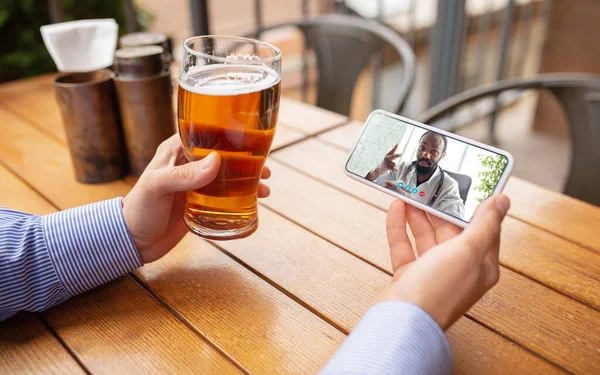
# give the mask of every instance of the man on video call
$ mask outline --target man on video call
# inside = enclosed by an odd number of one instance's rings
[[[403,155],[397,151],[398,143],[386,154],[381,164],[366,175],[367,179],[381,185],[397,191],[415,200],[458,218],[464,219],[465,207],[460,195],[457,181],[444,172],[438,164],[445,157],[448,141],[446,136],[428,131],[421,136],[416,155],[416,160],[411,162],[404,161],[397,164],[396,160]]]

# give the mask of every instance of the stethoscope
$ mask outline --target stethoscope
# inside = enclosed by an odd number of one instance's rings
[[[444,180],[445,173],[442,168],[438,165],[437,169],[438,168],[441,174],[441,176],[434,194],[430,199],[427,205],[432,206],[435,202],[438,197],[442,187]],[[416,164],[417,162],[416,160],[411,163],[411,166],[409,166],[409,171],[411,167],[412,167],[416,168]]]

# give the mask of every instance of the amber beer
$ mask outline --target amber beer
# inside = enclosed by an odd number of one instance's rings
[[[266,66],[251,65],[210,64],[196,70],[180,83],[178,91],[178,119],[180,133],[187,160],[201,160],[213,151],[219,152],[221,159],[221,165],[216,179],[207,186],[187,193],[187,201],[184,219],[189,229],[202,237],[213,239],[230,239],[244,237],[254,232],[258,228],[257,194],[261,173],[272,143],[278,116],[280,93],[280,78],[278,73]]]

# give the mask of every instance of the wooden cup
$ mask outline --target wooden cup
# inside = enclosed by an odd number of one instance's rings
[[[96,71],[58,74],[54,81],[55,95],[59,105],[66,132],[76,180],[85,183],[100,183],[107,182],[122,178],[127,172],[127,161],[125,156],[121,125],[113,82],[111,78],[112,72],[106,69]]]
[[[113,77],[118,95],[127,152],[132,175],[138,177],[140,176],[153,157],[159,145],[176,132],[176,125],[172,97],[171,73],[168,71],[154,76],[139,78],[133,78],[117,76]]]

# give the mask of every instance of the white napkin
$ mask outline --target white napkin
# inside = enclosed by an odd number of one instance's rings
[[[112,65],[118,36],[118,25],[114,19],[95,19],[91,20],[82,20],[46,25],[40,28],[44,42],[59,71],[69,72],[76,71],[89,71],[108,67]]]

